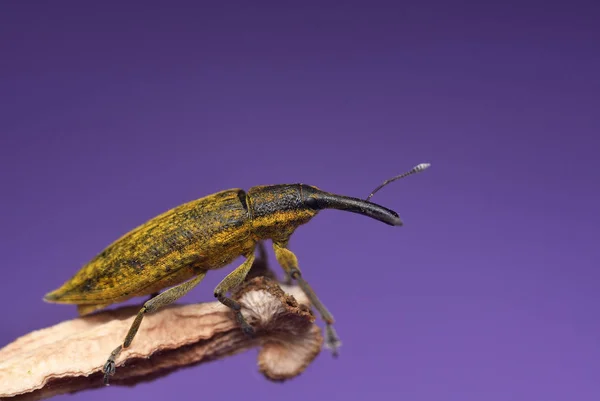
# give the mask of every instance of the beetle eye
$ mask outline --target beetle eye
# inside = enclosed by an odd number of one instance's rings
[[[318,202],[316,198],[312,197],[308,197],[305,201],[306,206],[307,206],[310,208],[315,210],[319,208]]]

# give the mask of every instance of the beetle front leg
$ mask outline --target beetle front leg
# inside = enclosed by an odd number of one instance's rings
[[[291,276],[290,275],[287,270],[284,270],[284,273],[285,277],[281,280],[284,285],[291,286],[293,281]],[[259,257],[266,261],[267,254],[264,246],[264,242],[259,242]]]
[[[319,299],[311,287],[302,276],[298,264],[298,260],[294,253],[287,249],[287,242],[277,242],[273,241],[273,246],[278,263],[282,266],[288,276],[295,280],[314,306],[321,316],[322,320],[326,323],[326,334],[325,343],[326,347],[331,349],[334,356],[338,356],[338,349],[342,343],[333,327],[334,319],[332,315]]]
[[[241,304],[225,295],[231,290],[243,283],[254,261],[255,257],[254,251],[253,251],[242,264],[226,276],[217,286],[214,291],[214,295],[220,302],[234,311],[236,319],[240,325],[244,333],[248,335],[254,335],[254,328],[247,323],[241,312]]]
[[[207,272],[203,271],[194,278],[188,281],[171,288],[163,292],[146,302],[138,313],[127,334],[123,343],[116,348],[110,355],[103,368],[104,376],[104,384],[108,385],[109,379],[115,372],[115,361],[123,349],[128,348],[132,342],[139,328],[145,314],[154,312],[160,308],[172,303],[186,294],[200,282],[205,276]]]

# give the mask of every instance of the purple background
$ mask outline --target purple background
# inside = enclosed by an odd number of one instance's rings
[[[299,400],[315,399],[456,400],[600,400],[599,253],[598,249],[600,65],[597,6],[563,2],[481,4],[341,2],[337,5],[302,2],[216,4],[175,2],[105,5],[100,2],[2,2],[0,9],[0,148],[2,276],[0,346],[30,331],[76,316],[74,307],[42,303],[42,296],[63,282],[114,238],[168,208],[222,189],[273,183],[305,182],[333,192],[362,197],[383,180],[422,162],[432,162],[432,169],[383,189],[373,200],[397,210],[407,225],[396,229],[361,216],[326,211],[296,232],[291,244],[308,279],[334,314],[343,345],[338,361],[324,351],[302,376],[284,385],[269,383],[256,371],[256,351],[193,368],[133,389],[111,388],[56,399]],[[210,275],[184,302],[212,300],[212,288],[233,266]]]

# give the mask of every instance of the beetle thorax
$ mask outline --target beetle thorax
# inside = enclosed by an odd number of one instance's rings
[[[287,240],[297,227],[307,222],[318,213],[307,207],[304,203],[301,184],[288,184],[284,185],[260,186],[251,188],[248,192],[248,205],[252,221],[253,233],[258,237],[262,239]]]

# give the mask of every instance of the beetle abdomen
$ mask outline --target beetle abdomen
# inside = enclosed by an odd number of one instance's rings
[[[166,287],[180,283],[192,277],[202,270],[222,267],[253,247],[254,243],[250,236],[250,228],[244,190],[233,189],[224,191],[181,205],[154,218],[134,229],[111,244],[87,264],[60,288],[46,295],[45,300],[51,302],[85,304],[121,302],[132,297],[147,295]]]

